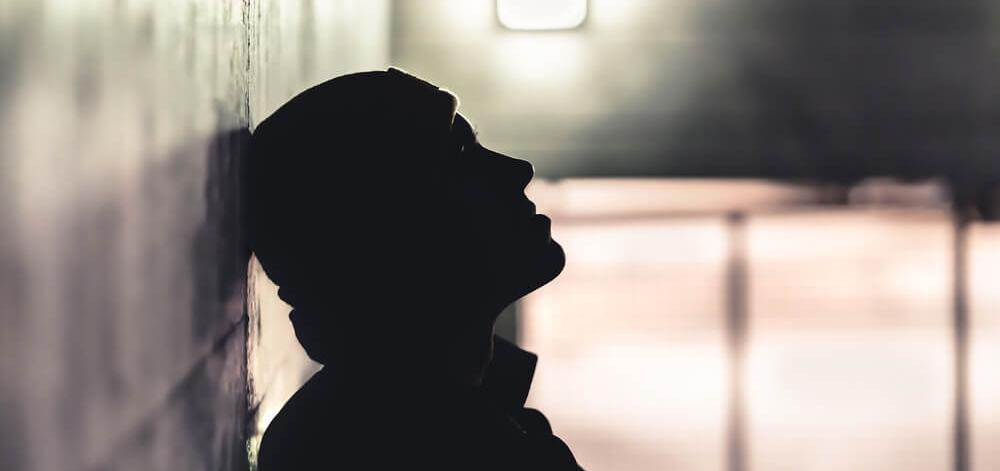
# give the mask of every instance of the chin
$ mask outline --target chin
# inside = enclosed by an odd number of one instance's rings
[[[515,290],[515,295],[511,301],[512,302],[531,293],[552,281],[563,271],[566,262],[564,250],[556,241],[552,240],[533,259],[531,263],[526,263],[526,270],[518,277]]]
[[[548,262],[545,279],[538,287],[540,287],[548,283],[553,280],[561,274],[565,266],[566,260],[564,251],[561,245],[554,240],[551,240],[546,250]]]

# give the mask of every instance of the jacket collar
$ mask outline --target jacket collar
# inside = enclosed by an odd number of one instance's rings
[[[494,336],[494,356],[484,375],[482,389],[496,404],[507,410],[518,410],[524,407],[528,396],[537,362],[537,355],[526,351],[498,336]]]

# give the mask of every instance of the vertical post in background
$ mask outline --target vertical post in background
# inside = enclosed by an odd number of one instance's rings
[[[953,467],[954,471],[971,471],[970,455],[969,392],[968,383],[969,329],[967,277],[968,253],[968,231],[970,220],[968,212],[960,207],[953,212],[953,315],[952,319],[953,335],[954,361]]]
[[[733,212],[727,215],[726,224],[729,242],[725,283],[727,352],[729,365],[727,427],[726,434],[727,471],[745,471],[747,467],[746,412],[745,395],[745,377],[748,323],[748,285],[746,216],[741,212]]]

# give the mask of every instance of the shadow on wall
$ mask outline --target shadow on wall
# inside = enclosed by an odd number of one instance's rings
[[[236,128],[217,132],[206,140],[203,193],[190,192],[188,198],[203,197],[204,217],[190,239],[190,279],[192,284],[190,335],[208,346],[208,350],[171,389],[160,408],[139,424],[111,454],[107,460],[92,469],[165,469],[248,470],[246,439],[248,420],[246,353],[247,317],[245,309],[246,275],[249,253],[243,241],[240,221],[241,215],[242,164],[249,143],[250,133],[246,128]],[[147,174],[149,188],[156,187],[157,175],[181,172],[180,163],[201,151],[194,145],[178,150],[163,167]]]
[[[217,132],[209,139],[206,159],[204,193],[205,209],[205,220],[196,232],[192,245],[192,256],[195,267],[202,260],[215,260],[214,266],[194,272],[195,292],[192,309],[194,316],[193,326],[195,335],[216,330],[211,313],[216,309],[216,302],[243,302],[250,252],[242,237],[241,219],[242,215],[243,164],[249,148],[251,134],[245,127]]]

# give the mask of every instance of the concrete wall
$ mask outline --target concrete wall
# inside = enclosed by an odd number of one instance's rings
[[[259,277],[254,278],[254,295],[247,310],[246,259],[237,224],[240,156],[252,126],[298,90],[344,71],[385,66],[387,2],[369,0],[301,1],[259,0],[6,0],[0,4],[0,373],[0,468],[6,471],[143,470],[228,470],[248,467],[247,439],[257,428],[254,413],[265,396],[278,400],[282,393],[269,394],[280,362],[294,346],[280,329],[284,315]],[[248,352],[265,358],[248,365]]]

